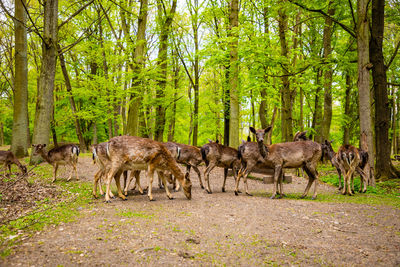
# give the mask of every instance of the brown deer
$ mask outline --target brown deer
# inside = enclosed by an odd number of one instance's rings
[[[238,170],[240,169],[240,160],[238,157],[238,151],[233,148],[219,144],[218,142],[214,142],[209,139],[209,143],[207,143],[201,147],[201,151],[202,157],[207,167],[204,173],[205,180],[206,184],[206,189],[207,193],[211,194],[212,192],[210,186],[209,179],[209,175],[213,168],[220,167],[224,168],[224,179],[222,188],[222,192],[225,192],[225,187],[228,169],[232,169],[235,180],[236,180]]]
[[[159,142],[150,139],[133,136],[119,136],[110,139],[106,147],[108,156],[111,162],[111,166],[107,176],[106,182],[107,186],[105,197],[106,202],[110,202],[109,196],[111,179],[122,169],[129,167],[130,169],[141,170],[147,170],[148,184],[148,194],[149,200],[153,200],[152,189],[153,176],[155,171],[159,171],[164,185],[166,185],[165,178],[163,174],[166,171],[170,171],[182,185],[185,196],[189,199],[191,199],[191,183],[189,178],[183,174],[170,152]],[[117,182],[118,196],[124,200],[127,198],[122,193],[119,182]],[[173,198],[167,186],[164,186],[169,199]]]
[[[312,141],[303,141],[280,143],[267,146],[264,143],[265,134],[272,129],[270,128],[256,130],[252,127],[250,127],[250,131],[255,135],[257,140],[259,151],[265,161],[272,165],[274,170],[274,186],[276,189],[271,198],[275,198],[279,183],[283,182],[281,178],[283,173],[282,168],[302,168],[309,175],[309,181],[301,198],[304,198],[307,194],[313,182],[315,181],[313,198],[314,200],[317,196],[318,173],[316,169],[318,161],[321,159],[322,153],[321,145]]]
[[[78,161],[78,157],[80,152],[79,147],[73,144],[68,144],[64,145],[54,148],[47,152],[45,148],[47,144],[38,144],[36,145],[32,144],[33,148],[33,155],[39,155],[46,161],[53,166],[53,174],[54,174],[52,182],[55,182],[56,178],[57,172],[59,165],[69,165],[74,171],[76,176],[76,180],[80,180],[79,179],[76,166]],[[72,169],[70,175],[67,181],[70,181],[72,177]]]
[[[337,160],[344,175],[344,184],[342,192],[343,195],[354,195],[354,171],[357,170],[360,174],[361,179],[361,183],[359,192],[365,192],[366,190],[365,172],[359,166],[362,161],[361,159],[359,150],[355,147],[351,145],[346,144],[341,146],[338,151],[336,155],[336,160]]]
[[[197,173],[199,180],[200,185],[203,190],[204,188],[200,171],[199,172],[198,166],[203,162],[201,153],[200,148],[194,146],[172,142],[166,142],[164,144],[169,151],[174,155],[176,152],[176,160],[178,163],[186,165],[186,175],[189,175],[191,167]]]
[[[342,177],[342,169],[338,159],[337,154],[333,149],[331,145],[333,141],[331,141],[325,140],[323,144],[322,143],[322,148],[324,157],[328,158],[333,166],[336,168],[338,174],[339,190],[343,190],[341,175]],[[357,171],[361,177],[361,183],[363,187],[362,191],[360,186],[360,192],[365,193],[366,191],[366,184],[367,184],[366,180],[365,173],[363,170],[368,161],[368,153],[362,150],[363,149],[358,149],[358,151],[360,158],[360,162],[358,166],[356,167],[355,171]]]
[[[8,167],[11,176],[11,166],[12,164],[16,164],[18,166],[22,173],[23,174],[27,173],[27,169],[26,166],[25,166],[19,162],[18,158],[10,151],[0,151],[0,164],[4,164],[4,174],[6,177],[6,171]]]
[[[98,184],[101,196],[105,194],[103,193],[101,182],[103,176],[104,178],[110,168],[111,162],[108,157],[106,151],[107,141],[99,144],[92,146],[92,153],[93,163],[97,165],[99,168],[98,172],[94,175],[93,193],[93,197],[97,198],[97,184]],[[135,175],[136,179],[135,188],[137,184],[140,193],[143,194],[143,190],[140,185],[138,178],[140,171],[131,171],[131,177]],[[127,181],[127,170],[124,170],[123,172],[125,184],[124,188],[124,194],[127,195],[127,191],[129,184]],[[110,198],[114,198],[112,193],[110,190]],[[114,179],[120,179],[118,178],[114,177]],[[129,181],[130,182],[131,178]]]

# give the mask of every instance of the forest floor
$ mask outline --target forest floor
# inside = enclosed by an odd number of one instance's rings
[[[368,266],[400,266],[400,206],[359,204],[342,201],[337,189],[320,182],[318,187],[319,201],[303,200],[298,199],[306,185],[306,179],[295,177],[293,183],[283,185],[288,198],[271,200],[272,185],[266,185],[257,180],[248,180],[251,196],[241,195],[235,196],[233,192],[234,186],[233,177],[228,177],[225,194],[221,192],[223,170],[215,167],[210,176],[210,181],[213,194],[208,194],[200,188],[197,176],[192,170],[191,176],[192,186],[192,200],[187,200],[181,191],[173,193],[175,199],[169,201],[164,190],[158,189],[155,181],[153,188],[155,201],[150,202],[146,195],[140,195],[136,192],[131,192],[126,202],[116,198],[109,204],[104,203],[103,198],[90,200],[89,204],[76,207],[79,214],[73,221],[48,225],[24,238],[13,246],[11,255],[0,258],[0,266],[131,266],[144,265],[183,266],[228,265],[255,266],[263,265]],[[79,158],[79,171],[80,181],[70,181],[71,185],[87,184],[86,192],[97,168],[86,155]],[[67,177],[68,172],[60,171],[60,177]],[[61,178],[55,185],[63,183],[65,178]],[[142,173],[142,185],[146,181]],[[63,194],[54,192],[54,196]]]

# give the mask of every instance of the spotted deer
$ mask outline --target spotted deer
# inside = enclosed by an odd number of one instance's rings
[[[341,146],[338,150],[336,157],[337,160],[343,173],[344,182],[343,187],[342,194],[344,195],[348,194],[349,195],[354,195],[354,172],[356,169],[360,172],[361,182],[360,188],[359,192],[365,192],[366,190],[365,172],[359,167],[361,160],[360,153],[358,149],[351,145],[346,144]]]
[[[264,139],[267,132],[271,130],[271,126],[266,128],[257,130],[250,126],[250,130],[256,137],[259,151],[265,161],[273,166],[274,172],[274,186],[276,190],[272,195],[271,198],[275,198],[276,194],[278,191],[278,182],[282,183],[283,168],[301,168],[308,174],[309,178],[308,183],[303,194],[300,198],[304,198],[307,194],[313,182],[315,182],[314,187],[314,191],[312,199],[316,199],[317,195],[318,173],[316,169],[318,161],[321,159],[322,153],[321,145],[312,141],[302,141],[281,143],[273,144],[268,146],[264,144]]]
[[[4,164],[4,174],[6,177],[6,171],[8,167],[9,171],[9,172],[11,176],[11,166],[12,164],[16,164],[23,174],[27,173],[27,169],[25,165],[21,164],[17,157],[10,151],[0,151],[0,164]]]
[[[33,155],[39,155],[48,163],[53,166],[53,178],[52,182],[55,182],[58,168],[61,165],[69,165],[71,168],[71,172],[69,177],[66,181],[70,181],[72,177],[72,172],[74,171],[76,176],[76,180],[80,180],[79,179],[76,166],[78,161],[78,158],[80,151],[78,146],[73,144],[68,144],[56,147],[47,152],[46,149],[46,144],[32,144],[33,150]]]
[[[101,195],[104,195],[102,188],[101,182],[103,177],[105,177],[111,166],[111,162],[107,155],[106,148],[108,142],[105,142],[92,146],[92,155],[93,163],[97,165],[99,169],[96,173],[94,177],[93,192],[93,196],[97,199],[97,184]],[[130,175],[136,177],[135,187],[138,186],[139,193],[143,194],[143,190],[140,185],[138,177],[141,172],[133,170]],[[127,170],[123,170],[123,174],[125,183],[124,189],[124,193],[126,196],[129,184],[127,182]],[[110,190],[110,197],[113,198],[114,196]],[[119,179],[119,177],[114,177],[114,179]],[[130,183],[131,178],[128,182]]]
[[[219,144],[218,142],[214,142],[209,139],[209,143],[207,143],[201,147],[201,151],[202,157],[206,165],[206,169],[204,173],[204,176],[206,184],[206,189],[207,193],[211,194],[212,192],[210,186],[209,179],[209,175],[212,170],[216,167],[220,167],[224,168],[224,179],[222,188],[222,192],[225,192],[225,187],[228,169],[232,169],[235,180],[236,180],[237,174],[240,168],[240,160],[238,157],[238,151],[233,148]]]
[[[153,200],[152,189],[152,184],[155,171],[158,171],[164,184],[166,184],[164,175],[162,174],[166,171],[171,171],[171,172],[181,184],[185,195],[189,199],[191,199],[191,182],[189,178],[183,174],[175,160],[169,151],[159,142],[150,139],[133,136],[118,136],[109,140],[106,147],[108,156],[111,162],[110,170],[107,175],[106,183],[107,187],[105,197],[106,202],[110,202],[109,196],[110,188],[110,183],[115,174],[128,165],[130,169],[141,170],[147,170],[148,186],[148,194],[149,200]],[[123,195],[119,183],[117,183],[118,192],[118,196],[124,200],[127,198]],[[166,193],[169,199],[173,198],[167,186],[165,186]]]
[[[167,142],[163,144],[166,146],[166,147],[173,155],[176,154],[176,161],[181,164],[184,164],[186,167],[186,175],[189,175],[191,167],[197,173],[199,180],[200,185],[203,190],[204,188],[200,171],[199,172],[198,166],[203,162],[201,153],[200,148],[194,146],[172,142]]]

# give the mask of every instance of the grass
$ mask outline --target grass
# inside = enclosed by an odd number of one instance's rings
[[[69,222],[76,220],[79,216],[79,210],[89,205],[92,200],[91,189],[91,183],[85,182],[67,182],[63,178],[55,182],[61,193],[58,197],[61,201],[54,200],[47,198],[39,203],[38,202],[35,211],[28,214],[17,219],[0,226],[0,256],[5,257],[11,254],[13,246],[18,245],[22,239],[35,233],[42,230],[45,226]],[[33,182],[34,179],[39,179],[43,182],[47,183],[51,183],[52,167],[47,164],[38,165],[34,170],[35,177],[29,177],[29,182]]]

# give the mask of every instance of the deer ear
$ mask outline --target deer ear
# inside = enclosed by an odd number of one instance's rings
[[[269,132],[272,128],[272,126],[268,126],[268,127],[264,129],[264,133],[265,133]]]
[[[43,144],[43,147],[46,147],[46,144]]]
[[[250,131],[251,132],[255,134],[256,134],[256,132],[255,128],[251,127],[249,127]]]
[[[212,143],[212,140],[210,139],[208,139],[209,143]]]
[[[217,138],[216,143],[219,144],[219,140]]]

